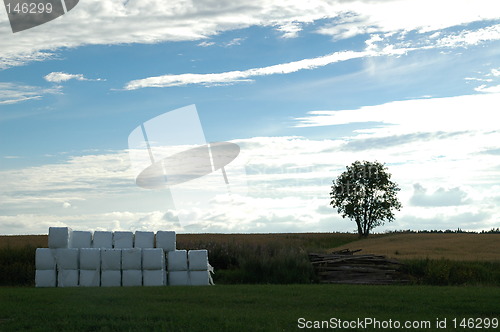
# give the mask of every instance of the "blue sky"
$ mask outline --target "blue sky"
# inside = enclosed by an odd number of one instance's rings
[[[384,161],[401,189],[400,196],[403,206],[394,222],[378,229],[457,229],[482,230],[500,226],[500,130],[497,122],[500,90],[500,6],[497,1],[423,1],[403,0],[381,1],[258,1],[246,2],[207,1],[126,1],[104,2],[81,1],[71,12],[39,27],[13,34],[3,8],[0,12],[0,220],[1,234],[46,233],[48,226],[67,225],[75,229],[174,229],[180,232],[287,232],[354,231],[354,223],[340,218],[328,204],[329,184],[347,165],[357,160]],[[137,126],[159,115],[195,103],[206,140],[236,142],[242,150],[236,161],[227,166],[232,186],[229,195],[218,173],[172,190],[173,205],[166,190],[147,190],[137,187],[129,155],[128,136]]]

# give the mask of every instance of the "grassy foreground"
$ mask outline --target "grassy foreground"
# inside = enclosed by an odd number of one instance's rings
[[[348,320],[371,318],[382,321],[429,321],[435,330],[436,319],[447,319],[448,326],[451,330],[451,318],[500,318],[500,288],[486,287],[373,286],[329,285],[226,285],[209,287],[163,287],[113,288],[53,288],[49,289],[31,288],[0,288],[0,331],[205,331],[298,331],[298,319],[303,318],[308,321],[337,319]]]

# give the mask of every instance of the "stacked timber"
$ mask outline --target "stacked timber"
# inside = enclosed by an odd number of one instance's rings
[[[320,283],[368,284],[377,284],[381,285],[386,284],[404,283],[406,281],[402,273],[398,271],[401,263],[393,259],[389,259],[384,256],[368,254],[353,254],[361,250],[351,251],[347,249],[342,251],[326,254],[310,253],[309,257]]]

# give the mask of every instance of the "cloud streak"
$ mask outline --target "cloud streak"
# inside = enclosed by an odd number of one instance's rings
[[[63,72],[52,72],[43,77],[46,81],[54,83],[60,83],[65,82],[70,80],[85,81],[100,81],[104,80],[99,78],[97,79],[91,79],[87,78],[82,74],[70,74]]]
[[[300,71],[313,69],[334,63],[368,56],[372,53],[364,52],[344,51],[346,52],[338,52],[315,58],[302,60],[260,68],[255,68],[242,71],[231,71],[222,73],[204,74],[194,74],[166,75],[136,80],[129,82],[125,87],[126,90],[132,90],[149,87],[163,87],[184,86],[194,84],[199,84],[208,86],[219,84],[229,84],[239,82],[248,82],[254,77],[281,74],[288,74]]]
[[[45,88],[37,87],[26,85],[21,85],[13,83],[0,82],[0,105],[4,105],[13,104],[19,103],[31,100],[38,100],[42,98],[46,95],[55,94],[61,94],[60,87],[50,88],[49,89]]]

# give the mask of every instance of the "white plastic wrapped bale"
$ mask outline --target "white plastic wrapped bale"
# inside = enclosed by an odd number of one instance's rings
[[[175,286],[182,286],[189,285],[189,276],[188,271],[169,271],[168,274],[168,285]]]
[[[92,246],[92,232],[88,231],[73,231],[72,234],[71,247],[74,248],[91,248]]]
[[[37,270],[55,270],[56,268],[56,262],[55,255],[56,251],[55,249],[43,248],[38,248],[36,249],[35,260],[35,265]]]
[[[58,287],[77,287],[79,284],[79,270],[66,270],[62,269],[64,270],[58,270],[57,278],[58,280]]]
[[[176,235],[175,231],[158,231],[156,234],[156,247],[164,249],[165,252],[171,251],[175,251],[176,249]]]
[[[49,227],[48,244],[49,248],[55,248],[53,249],[62,248],[69,248],[71,244],[71,237],[72,231],[70,228],[66,227]]]
[[[146,286],[164,286],[166,283],[166,274],[165,270],[144,270],[142,271],[143,275],[143,285]]]
[[[123,270],[122,273],[122,285],[125,286],[142,286],[143,276],[143,274],[141,270]]]
[[[133,248],[134,239],[134,235],[132,232],[122,231],[115,231],[113,234],[113,247],[116,248]]]
[[[104,287],[117,287],[121,286],[122,272],[119,270],[102,270],[101,275],[101,286]]]
[[[143,270],[165,270],[165,257],[164,252],[162,248],[150,248],[148,249],[142,249],[142,266]]]
[[[57,285],[57,274],[55,269],[50,269],[52,270],[36,270],[35,275],[35,286],[38,287],[56,287]]]
[[[121,269],[121,258],[122,250],[120,249],[101,249],[101,268],[104,272],[104,270],[108,270],[120,271]]]
[[[113,232],[107,231],[96,231],[94,232],[93,241],[93,248],[112,248],[113,246]]]
[[[101,249],[97,248],[84,248],[80,249],[80,269],[83,270],[100,270],[101,260]]]
[[[210,278],[209,271],[189,271],[189,284],[195,286],[203,286],[210,285]]]
[[[129,249],[122,249],[122,269],[125,270],[141,270],[142,268],[142,249],[138,248],[133,248]]]
[[[177,250],[173,251],[169,251],[167,255],[168,269],[168,271],[185,271],[188,269],[187,258],[187,254],[186,250]]]
[[[188,266],[190,271],[206,271],[208,268],[208,251],[206,250],[189,250],[188,253]]]
[[[100,285],[100,270],[80,270],[79,273],[80,271],[79,285],[82,287],[99,287]]]
[[[137,248],[154,248],[154,232],[137,231],[135,232],[134,247]]]
[[[60,270],[79,270],[79,249],[75,248],[67,248],[65,249],[56,249],[56,256],[55,254],[56,259],[57,269]]]

